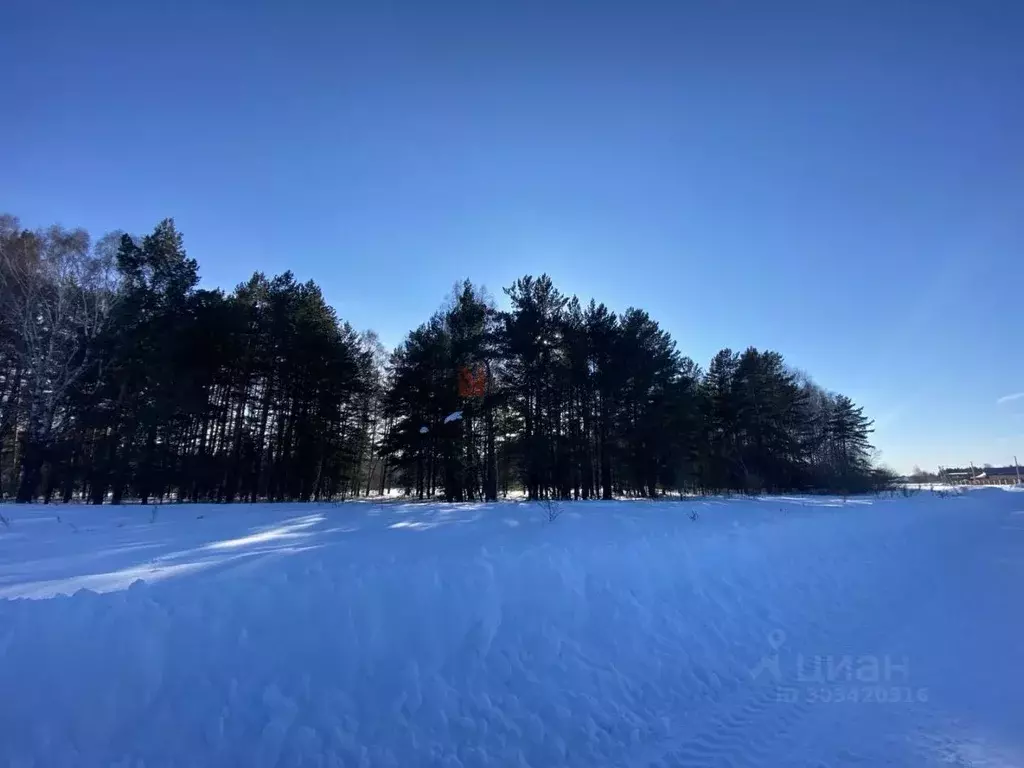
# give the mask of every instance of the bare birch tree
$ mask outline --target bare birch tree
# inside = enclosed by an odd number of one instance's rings
[[[107,236],[93,247],[85,230],[67,230],[57,226],[33,232],[17,231],[17,221],[7,218],[0,227],[0,330],[6,340],[3,346],[6,402],[0,419],[22,437],[18,502],[28,502],[35,497],[44,463],[56,433],[61,429],[62,404],[94,360],[94,342],[103,329],[117,294],[114,244],[117,236]]]

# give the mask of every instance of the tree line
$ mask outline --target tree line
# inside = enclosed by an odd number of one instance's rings
[[[655,497],[668,492],[869,490],[880,478],[871,464],[870,421],[848,397],[823,390],[772,350],[720,351],[705,370],[678,351],[670,335],[641,308],[621,312],[559,292],[548,276],[525,276],[506,289],[507,310],[467,280],[458,286],[444,306],[389,354],[371,331],[359,332],[338,317],[314,282],[299,283],[290,272],[272,278],[258,272],[230,292],[200,289],[198,267],[169,218],[143,238],[115,232],[93,243],[83,230],[24,230],[13,216],[1,216],[0,238],[0,497],[26,501],[271,501],[340,499],[401,491],[420,499],[491,500],[520,489],[533,499]]]

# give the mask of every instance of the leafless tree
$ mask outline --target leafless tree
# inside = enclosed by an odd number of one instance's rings
[[[362,402],[361,425],[365,438],[359,450],[358,472],[365,472],[365,496],[370,495],[375,473],[379,467],[383,473],[381,446],[386,426],[383,410],[383,401],[387,380],[387,370],[388,353],[375,331],[367,330],[359,334],[359,349],[366,357],[365,373],[367,390],[366,395]],[[355,480],[359,482],[362,478],[357,474]],[[354,493],[358,489],[353,487]]]
[[[87,233],[82,230],[67,230],[57,226],[33,232],[19,231],[17,219],[3,217],[0,221],[0,359],[4,381],[0,434],[11,430],[24,432],[18,501],[29,501],[33,497],[48,449],[60,424],[60,409],[68,393],[94,362],[93,343],[103,329],[117,295],[115,257],[117,236],[107,236],[92,247]]]

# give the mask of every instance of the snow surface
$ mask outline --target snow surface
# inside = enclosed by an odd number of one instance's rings
[[[446,424],[462,419],[463,415],[462,411],[458,410],[446,416],[443,423]]]
[[[986,488],[943,500],[926,493],[909,499],[784,498],[564,504],[554,523],[541,507],[521,502],[492,505],[389,504],[122,507],[2,507],[11,524],[0,528],[0,766],[560,766],[1024,766],[1024,495]]]

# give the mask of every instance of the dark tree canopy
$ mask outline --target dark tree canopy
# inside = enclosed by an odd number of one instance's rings
[[[125,500],[231,501],[332,499],[402,490],[419,498],[488,501],[521,489],[531,498],[587,499],[658,495],[671,491],[867,490],[872,482],[870,421],[848,397],[823,391],[771,350],[720,351],[704,369],[680,352],[670,334],[641,308],[615,313],[603,304],[562,294],[548,276],[524,276],[504,290],[508,309],[499,309],[480,287],[461,282],[441,309],[388,354],[371,332],[358,333],[336,315],[315,283],[257,273],[229,293],[199,289],[198,263],[186,255],[182,236],[168,218],[145,237],[108,237],[93,246],[81,231],[24,231],[12,216],[0,219],[0,497],[121,502]]]

